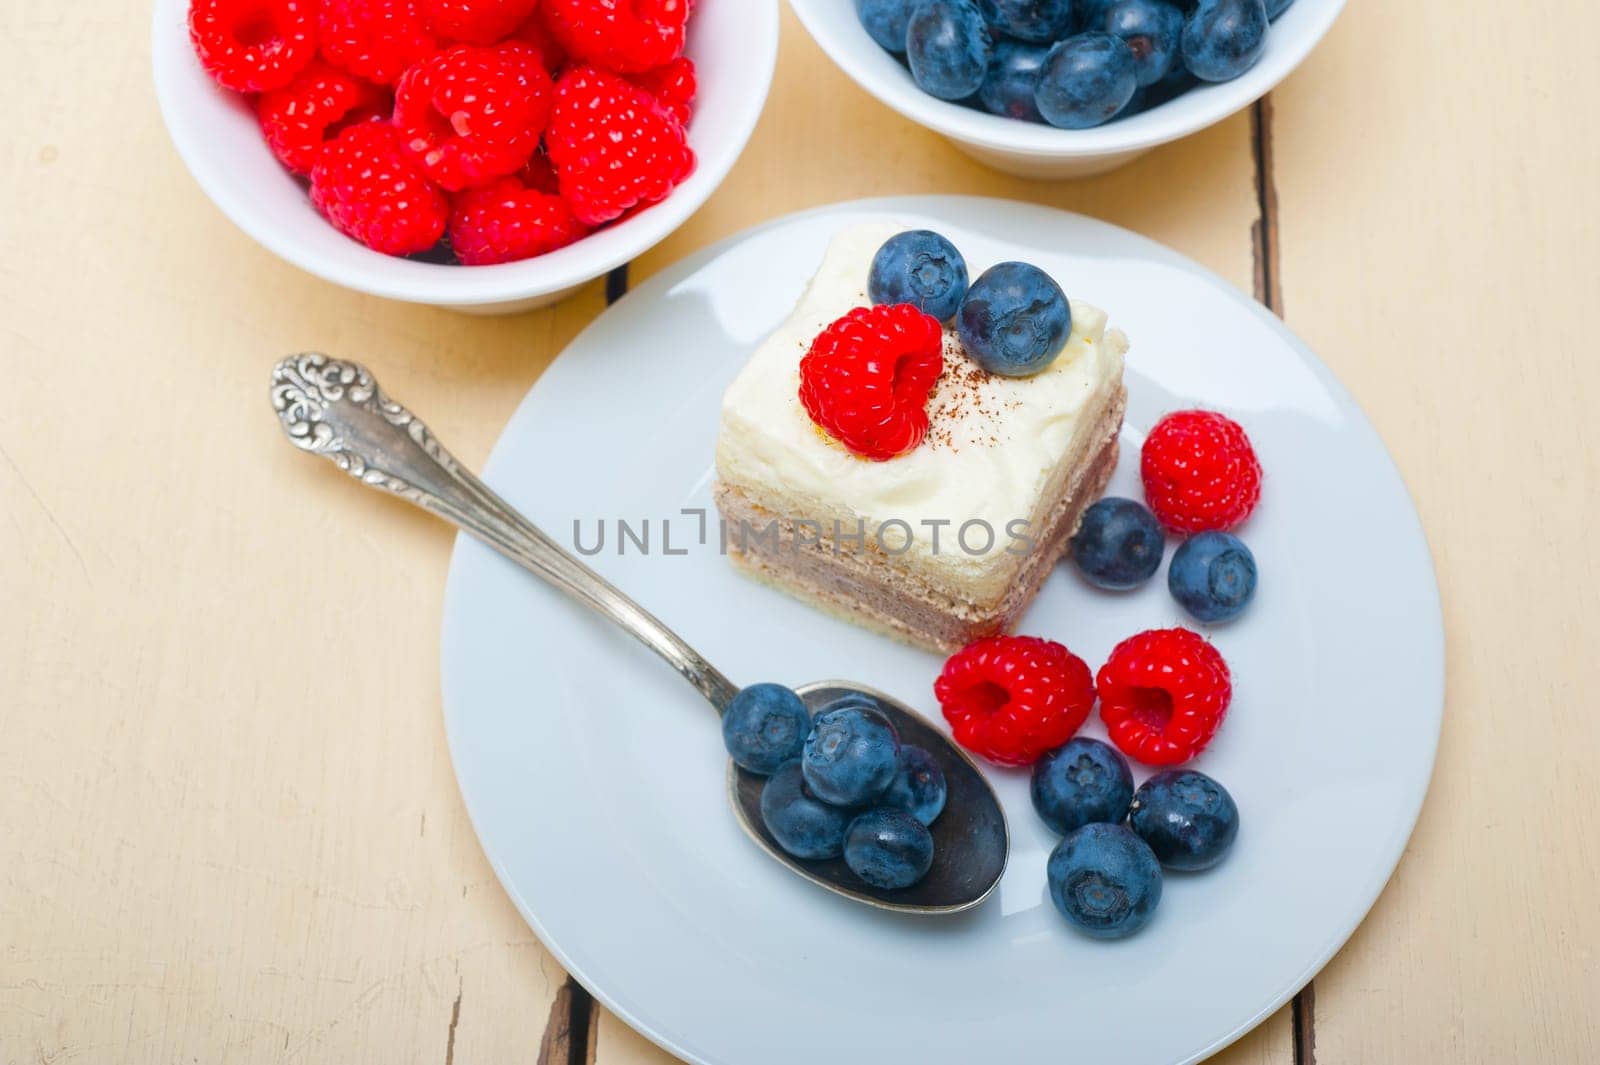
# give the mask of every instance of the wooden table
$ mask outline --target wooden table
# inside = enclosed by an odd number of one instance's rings
[[[465,818],[444,747],[435,647],[450,535],[445,527],[320,471],[282,445],[264,398],[266,367],[279,354],[311,346],[368,360],[475,464],[530,383],[606,302],[601,281],[555,309],[492,321],[362,298],[306,276],[261,250],[210,207],[167,144],[149,86],[144,4],[7,2],[4,10],[6,126],[0,273],[0,1062],[647,1063],[666,1057],[592,1003],[533,938],[495,882]],[[1303,997],[1219,1058],[1230,1063],[1600,1061],[1600,910],[1591,899],[1600,853],[1593,808],[1600,570],[1585,539],[1600,518],[1600,361],[1593,318],[1600,298],[1600,68],[1588,60],[1600,13],[1585,0],[1554,0],[1516,19],[1491,2],[1399,4],[1357,0],[1313,58],[1262,106],[1114,174],[1082,184],[1033,184],[990,173],[857,91],[786,15],[778,84],[748,151],[715,199],[673,238],[631,266],[636,280],[737,229],[799,208],[873,194],[964,191],[1047,203],[1107,218],[1177,247],[1268,302],[1327,360],[1376,422],[1411,487],[1435,552],[1449,632],[1449,698],[1437,775],[1406,859],[1367,922]]]

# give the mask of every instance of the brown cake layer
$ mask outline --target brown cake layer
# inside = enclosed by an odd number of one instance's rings
[[[753,537],[729,537],[728,557],[748,573],[829,612],[919,646],[949,653],[982,636],[1009,631],[1035,597],[1076,531],[1085,509],[1102,496],[1118,460],[1118,439],[1127,395],[1120,388],[1091,435],[1095,443],[1084,461],[1054,481],[1057,485],[1044,525],[1003,594],[990,602],[974,602],[932,584],[868,542],[865,548],[837,546],[825,530],[816,542],[795,546],[803,537],[793,521],[759,506],[743,489],[718,482],[713,494],[727,528],[762,528],[775,521],[779,532],[776,542]],[[808,527],[804,536],[814,538],[817,530]]]

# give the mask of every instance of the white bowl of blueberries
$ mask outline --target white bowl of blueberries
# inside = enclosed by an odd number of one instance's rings
[[[855,81],[889,107],[948,138],[963,151],[998,169],[1029,178],[1087,177],[1125,164],[1151,148],[1206,128],[1251,104],[1296,68],[1330,29],[1345,0],[790,0],[795,12],[824,51]]]

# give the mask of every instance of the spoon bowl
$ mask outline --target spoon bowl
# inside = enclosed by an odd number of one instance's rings
[[[972,759],[919,714],[880,691],[847,681],[817,681],[795,689],[813,716],[825,706],[848,694],[868,695],[899,732],[902,742],[928,750],[943,771],[948,792],[944,810],[929,828],[934,840],[934,864],[920,881],[902,890],[886,891],[868,885],[849,869],[842,857],[823,860],[800,860],[784,852],[763,823],[759,805],[766,778],[728,763],[728,796],[742,829],[771,856],[816,885],[850,899],[883,909],[929,915],[957,913],[979,905],[993,892],[1007,865],[1009,837],[1005,819],[992,787]]]
[[[722,715],[740,689],[672,630],[570,554],[458,462],[420,419],[385,394],[365,366],[315,353],[304,353],[281,360],[271,372],[271,398],[282,429],[295,447],[324,457],[365,485],[387,491],[451,523],[622,628],[673,666]],[[955,913],[975,906],[991,893],[1005,867],[1009,841],[1004,817],[993,791],[971,759],[917,713],[883,693],[840,682],[820,682],[797,689],[812,712],[842,695],[857,691],[875,699],[906,742],[927,749],[947,776],[946,808],[931,828],[936,850],[931,870],[919,883],[896,891],[876,889],[857,878],[842,861],[799,860],[783,852],[766,830],[759,812],[763,778],[729,766],[729,797],[737,819],[754,841],[795,873],[844,897],[882,909],[921,914]]]

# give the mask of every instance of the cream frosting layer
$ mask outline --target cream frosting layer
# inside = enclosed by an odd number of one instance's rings
[[[929,405],[931,431],[918,449],[881,463],[856,457],[819,430],[798,401],[799,361],[824,327],[855,307],[871,305],[866,291],[871,259],[885,240],[909,227],[886,222],[858,225],[835,235],[820,267],[789,319],[761,344],[724,395],[716,457],[718,477],[789,518],[818,521],[826,530],[838,520],[852,533],[859,518],[867,523],[869,542],[884,522],[903,522],[914,531],[900,558],[922,570],[949,570],[952,580],[971,581],[976,571],[1012,568],[996,562],[1020,562],[1008,529],[1042,521],[1041,503],[1065,464],[1084,460],[1099,441],[1087,438],[1120,387],[1127,339],[1108,325],[1106,312],[1078,300],[1071,303],[1073,328],[1066,346],[1050,367],[1033,377],[1016,379],[987,374],[967,356],[953,329],[946,329],[944,372]],[[898,524],[884,530],[884,541],[900,550],[904,537]],[[968,261],[974,279],[991,264]],[[970,521],[969,535],[959,544],[956,531]],[[985,550],[985,527],[994,533],[994,543]]]

